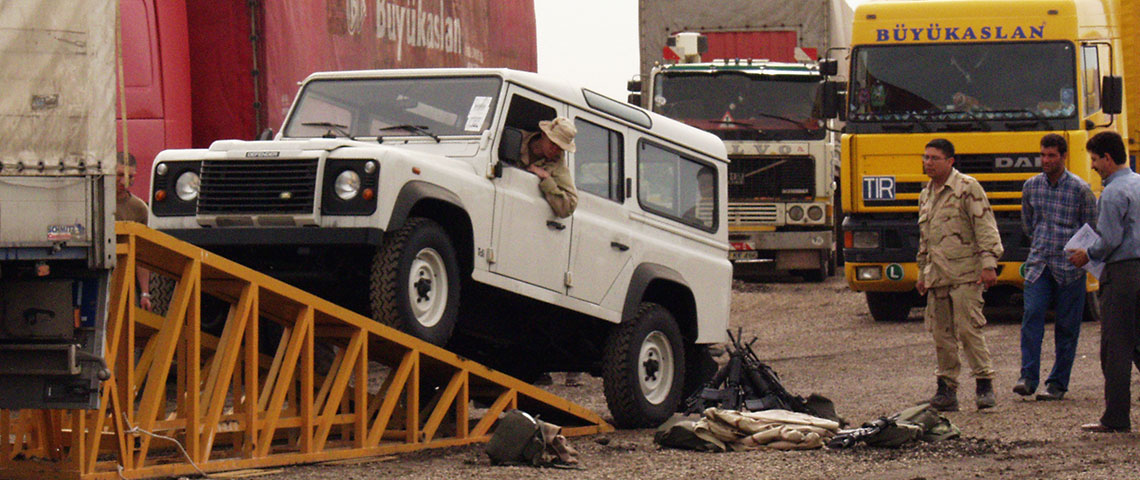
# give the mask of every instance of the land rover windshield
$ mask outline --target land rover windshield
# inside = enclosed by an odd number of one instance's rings
[[[1065,42],[1044,42],[1040,43],[1000,43],[869,46],[857,48],[854,53],[849,98],[848,130],[854,132],[903,131],[907,132],[942,131],[1056,130],[1077,128],[1077,94],[1074,46]]]
[[[733,71],[707,72],[689,72],[677,71],[658,74],[655,79],[652,107],[654,111],[710,132],[726,140],[808,140],[825,138],[826,130],[818,111],[822,80],[819,75],[770,75]]]
[[[290,138],[343,137],[429,136],[436,139],[443,136],[477,136],[489,127],[493,119],[501,85],[500,77],[426,77],[404,78],[330,79],[313,80],[307,83],[302,91],[283,131],[283,135]]]

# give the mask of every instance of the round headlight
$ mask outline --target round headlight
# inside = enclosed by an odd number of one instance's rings
[[[350,200],[357,196],[359,192],[361,184],[361,180],[358,174],[352,170],[345,170],[338,175],[334,184],[334,189],[337,196],[343,200]]]
[[[802,221],[805,213],[803,208],[799,205],[795,205],[788,209],[787,214],[790,219],[797,222]]]
[[[200,189],[200,178],[198,174],[192,171],[187,171],[178,176],[175,186],[175,190],[179,199],[186,202],[193,201],[198,197]]]
[[[809,219],[813,221],[817,221],[821,220],[824,214],[824,211],[822,207],[817,205],[814,205],[808,208],[807,214]]]

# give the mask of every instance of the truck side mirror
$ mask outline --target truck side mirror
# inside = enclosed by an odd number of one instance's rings
[[[825,76],[832,76],[837,75],[838,71],[838,60],[834,59],[824,59],[819,61],[819,69],[821,74]]]
[[[1122,76],[1107,75],[1103,77],[1102,82],[1101,95],[1101,107],[1104,114],[1119,114],[1122,112],[1123,88]]]
[[[631,93],[628,95],[627,102],[630,104],[638,106],[641,106],[642,98],[641,93]]]
[[[839,115],[839,111],[843,106],[841,97],[842,83],[834,81],[826,81],[823,85],[823,89],[820,108],[821,115],[825,118],[835,118]]]
[[[837,99],[837,116],[840,121],[847,121],[847,91],[840,91],[836,93]]]
[[[641,92],[642,88],[642,82],[640,76],[636,76],[627,82],[627,91],[632,92]]]

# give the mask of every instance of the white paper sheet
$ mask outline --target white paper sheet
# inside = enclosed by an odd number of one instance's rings
[[[1066,251],[1078,249],[1089,249],[1100,237],[1090,225],[1086,223],[1069,240],[1064,247]],[[1094,275],[1095,277],[1099,278],[1105,263],[1091,259],[1083,268]]]

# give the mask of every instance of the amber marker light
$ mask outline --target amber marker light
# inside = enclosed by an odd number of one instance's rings
[[[419,167],[412,167],[412,173],[416,175],[418,175],[422,172],[421,171]]]
[[[365,200],[371,200],[373,199],[375,194],[374,193],[373,189],[369,188],[365,188],[362,192],[362,198]]]
[[[157,190],[154,195],[154,199],[157,201],[161,202],[165,200],[167,195],[166,191],[164,190]]]

